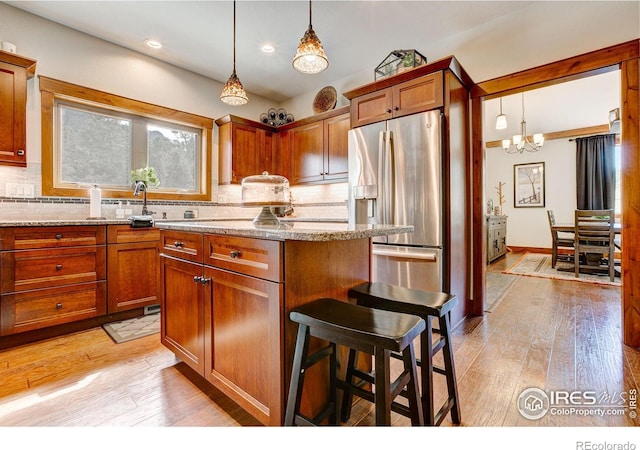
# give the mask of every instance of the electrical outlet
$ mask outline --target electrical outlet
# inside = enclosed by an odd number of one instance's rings
[[[6,183],[6,197],[29,198],[35,198],[35,184],[11,183]]]

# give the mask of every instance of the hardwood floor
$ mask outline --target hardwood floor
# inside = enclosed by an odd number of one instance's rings
[[[621,345],[621,288],[513,275],[517,278],[494,310],[482,317],[469,318],[454,331],[455,362],[461,401],[462,425],[474,427],[531,426],[638,426],[639,422],[627,413],[620,416],[547,415],[539,420],[526,420],[517,409],[517,398],[525,388],[574,391],[595,391],[600,405],[607,393],[611,402],[640,386],[640,351]],[[81,427],[119,426],[126,427],[219,427],[256,426],[260,424],[218,391],[203,381],[159,343],[158,334],[121,344],[114,344],[100,327],[85,331],[0,352],[0,426]],[[348,425],[364,426],[373,424],[372,406],[360,400]],[[518,256],[511,254],[493,264],[489,270],[500,271]],[[436,398],[444,400],[444,377],[436,376]],[[408,419],[394,415],[395,425],[409,425]]]

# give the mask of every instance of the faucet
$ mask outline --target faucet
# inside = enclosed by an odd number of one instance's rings
[[[144,181],[136,181],[134,186],[134,190],[133,195],[135,196],[139,196],[140,192],[143,191],[143,205],[141,215],[150,215],[154,213],[154,212],[147,209],[147,187]]]

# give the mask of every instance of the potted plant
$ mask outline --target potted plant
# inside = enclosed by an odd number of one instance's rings
[[[132,184],[134,184],[139,181],[144,182],[145,186],[157,186],[160,184],[158,176],[156,170],[152,167],[143,167],[131,171],[130,176],[130,180]]]

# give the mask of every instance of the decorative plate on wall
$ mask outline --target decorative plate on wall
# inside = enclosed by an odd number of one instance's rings
[[[315,114],[321,113],[332,109],[336,106],[337,98],[337,93],[335,88],[331,86],[326,86],[319,91],[316,95],[313,102],[313,110]]]

